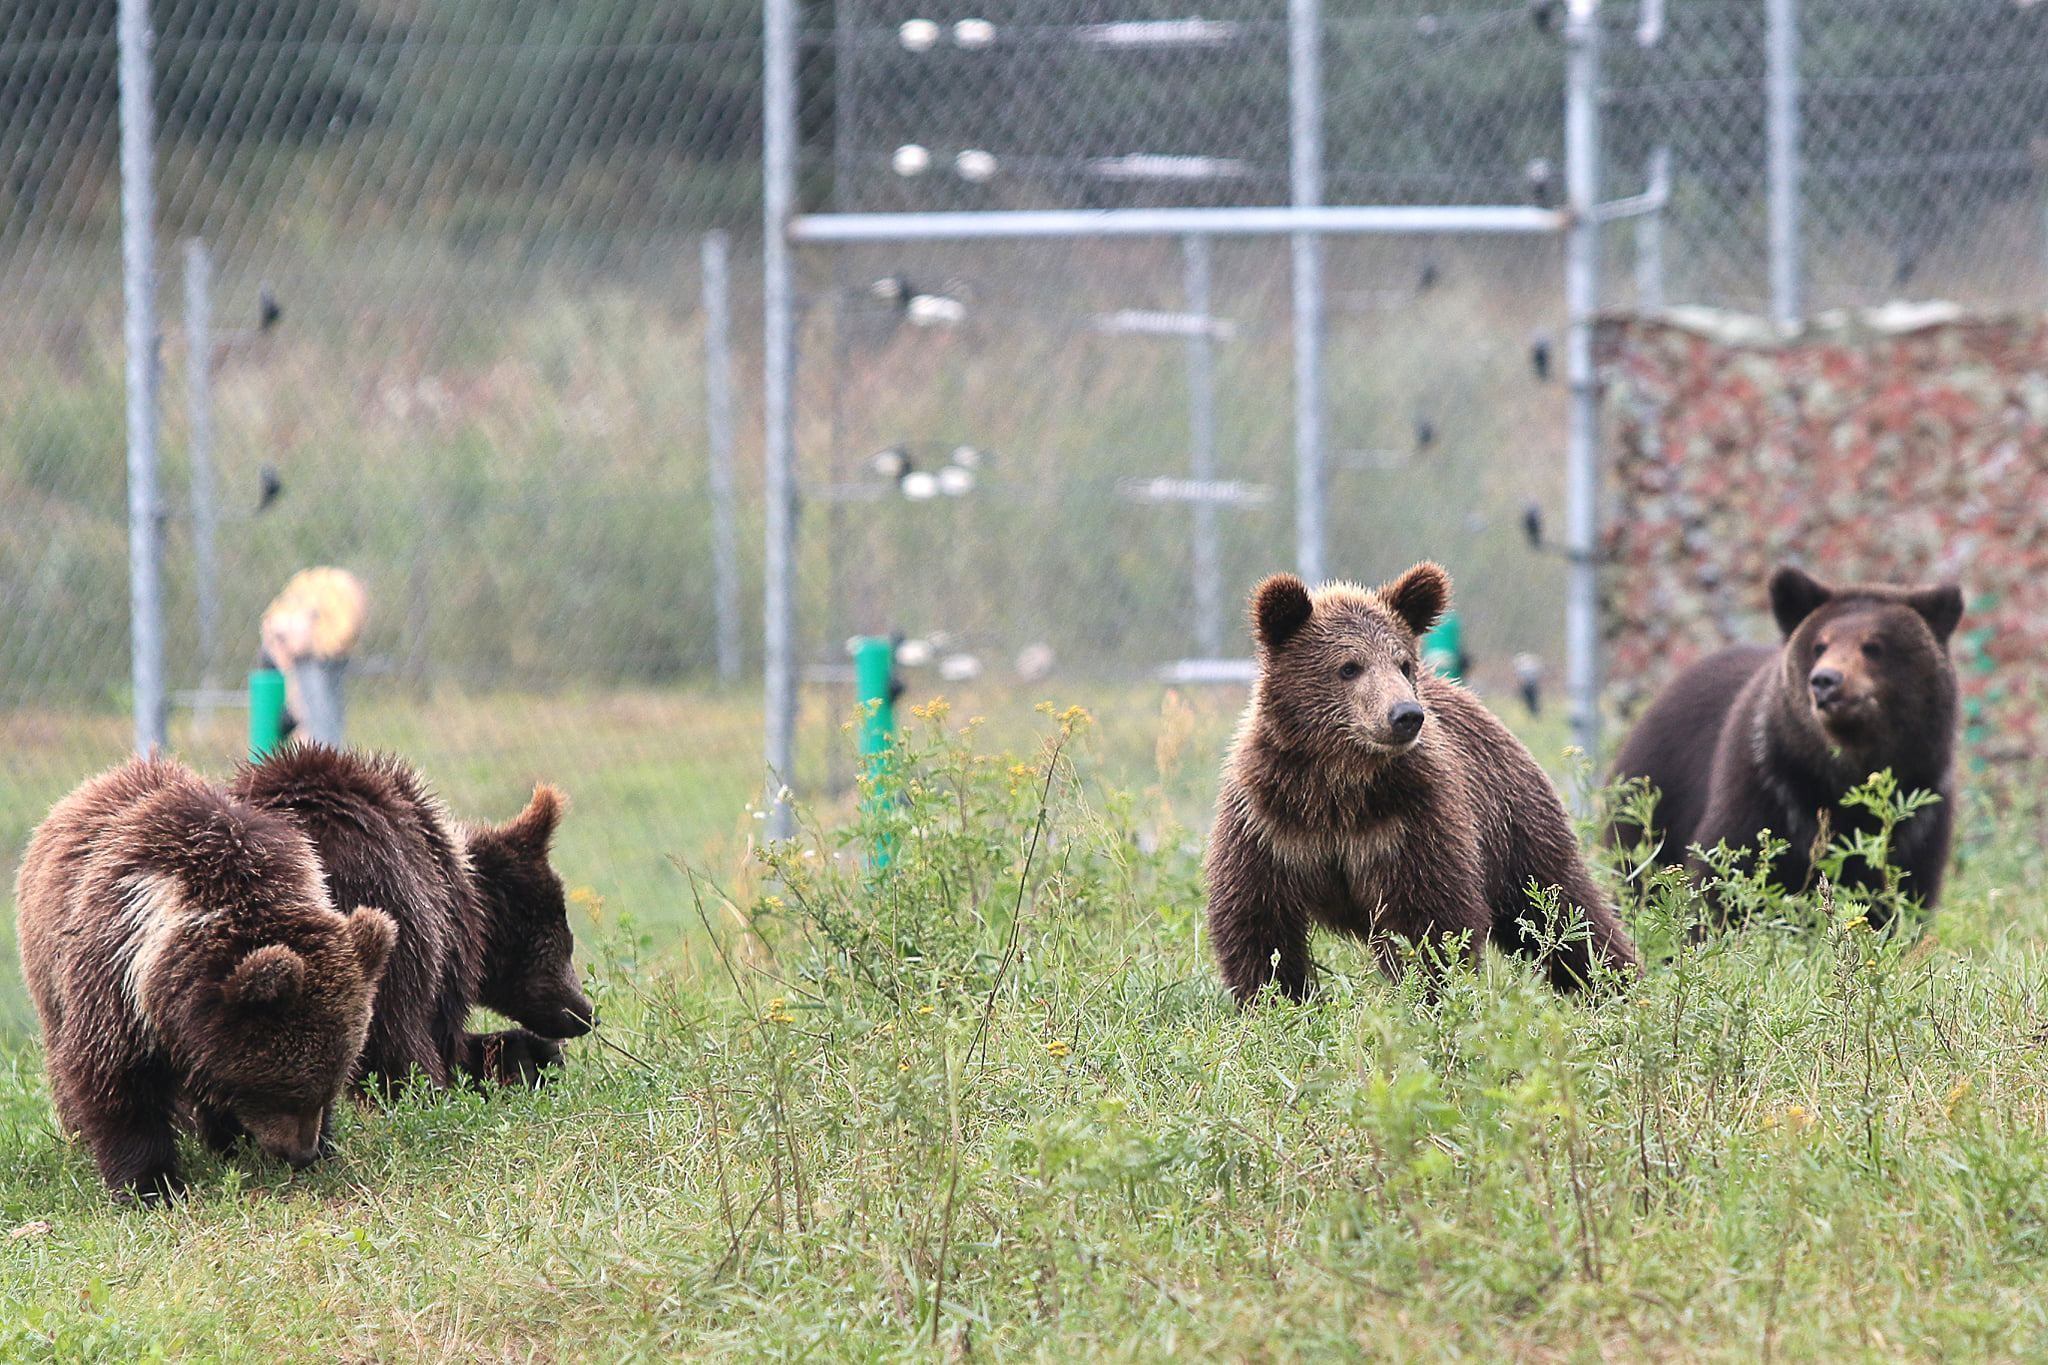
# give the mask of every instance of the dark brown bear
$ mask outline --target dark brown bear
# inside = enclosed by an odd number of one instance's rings
[[[357,1074],[393,1086],[415,1071],[441,1089],[462,1076],[531,1083],[560,1057],[557,1041],[587,1033],[593,1013],[577,979],[561,881],[549,863],[549,848],[563,804],[559,793],[543,784],[522,814],[504,826],[460,828],[409,765],[400,759],[297,742],[236,773],[230,790],[255,805],[288,817],[312,839],[334,895],[384,905],[398,924],[399,944],[381,994]],[[526,1026],[500,1033],[473,1036],[464,1030],[468,1012],[480,1003]]]
[[[303,1166],[325,1147],[328,1112],[359,1054],[396,929],[377,909],[335,912],[309,841],[286,821],[239,802],[170,759],[137,759],[85,783],[53,808],[30,841],[16,885],[23,971],[42,1023],[53,1097],[65,1129],[82,1135],[109,1187],[126,1198],[160,1199],[180,1190],[173,1127],[182,1114],[217,1151],[248,1134],[269,1154]]]
[[[1824,813],[1834,837],[1876,830],[1873,816],[1840,805],[1843,795],[1879,770],[1890,769],[1903,791],[1929,790],[1942,797],[1896,829],[1891,859],[1907,875],[1901,887],[1931,910],[1939,896],[1954,820],[1952,762],[1958,719],[1956,680],[1946,646],[1964,610],[1959,587],[1825,586],[1794,567],[1780,567],[1769,582],[1770,605],[1784,639],[1779,647],[1741,646],[1721,651],[1686,670],[1659,695],[1630,734],[1615,767],[1617,779],[1647,778],[1659,794],[1653,831],[1663,862],[1703,870],[1690,848],[1753,848],[1764,828],[1790,845],[1771,867],[1772,880],[1783,890],[1804,890],[1812,877],[1812,853]],[[1867,891],[1882,885],[1881,872],[1858,861],[1847,866],[1843,884]],[[1624,824],[1612,836],[1624,845],[1640,839],[1644,831]],[[1880,923],[1888,911],[1875,905],[1871,913]]]
[[[1583,864],[1572,827],[1554,789],[1526,749],[1462,687],[1436,677],[1419,662],[1418,641],[1448,605],[1450,580],[1440,566],[1423,562],[1377,591],[1336,583],[1311,592],[1292,574],[1268,578],[1252,596],[1259,676],[1225,770],[1207,863],[1210,938],[1224,981],[1242,1004],[1269,982],[1299,1000],[1310,986],[1310,929],[1316,924],[1375,943],[1388,970],[1396,964],[1390,939],[1439,944],[1474,962],[1482,939],[1541,960],[1553,987],[1575,991],[1595,981],[1599,968],[1634,973],[1635,949]],[[1548,947],[1521,926],[1539,915],[1526,890],[1532,881],[1584,916],[1584,930]]]

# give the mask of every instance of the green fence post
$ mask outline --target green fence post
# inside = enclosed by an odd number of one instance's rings
[[[249,755],[252,762],[262,761],[281,744],[286,691],[284,674],[275,668],[259,668],[249,674]]]
[[[1421,652],[1424,659],[1438,675],[1453,681],[1460,681],[1467,665],[1462,643],[1462,625],[1457,612],[1450,611],[1445,613],[1436,625],[1425,635],[1421,643]]]
[[[894,671],[894,642],[886,637],[862,636],[852,640],[857,695],[862,712],[860,750],[869,787],[868,800],[871,809],[883,809],[892,798],[888,777],[889,751],[893,743],[895,726],[894,703],[898,691]],[[888,866],[890,850],[885,841],[879,841],[872,854],[877,868]]]

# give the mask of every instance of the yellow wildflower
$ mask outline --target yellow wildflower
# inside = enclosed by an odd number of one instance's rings
[[[1071,1047],[1064,1040],[1054,1039],[1045,1044],[1046,1051],[1053,1057],[1057,1059],[1064,1058],[1071,1054]]]
[[[1760,1126],[1767,1131],[1781,1126],[1792,1132],[1801,1132],[1815,1125],[1817,1119],[1813,1112],[1802,1105],[1794,1104],[1785,1107],[1781,1112],[1766,1115]]]

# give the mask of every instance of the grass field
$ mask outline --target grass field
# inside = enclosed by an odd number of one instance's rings
[[[577,732],[617,761],[584,764],[560,860],[582,906],[577,932],[606,1024],[543,1093],[409,1098],[344,1116],[338,1158],[306,1173],[197,1157],[193,1198],[149,1214],[111,1209],[83,1154],[54,1134],[35,1046],[18,1034],[0,1049],[0,1359],[621,1360],[669,1358],[1208,1358],[2027,1359],[2048,1353],[2048,1106],[2039,993],[2048,939],[2037,838],[2014,817],[1971,806],[1953,890],[1928,935],[1889,937],[1785,901],[1782,923],[1683,947],[1678,896],[1637,907],[1637,931],[1658,963],[1636,989],[1588,1005],[1555,1001],[1521,965],[1494,958],[1429,1002],[1377,978],[1362,951],[1323,940],[1324,997],[1238,1015],[1214,984],[1201,939],[1197,835],[1229,703],[1148,694],[1083,717],[1006,705],[972,727],[967,701],[916,720],[905,803],[862,814],[845,802],[819,818],[892,855],[879,873],[816,828],[767,867],[745,860],[744,800],[756,735],[741,703],[653,697],[582,707]],[[411,745],[460,807],[509,810],[527,767],[445,717],[430,730],[364,714],[363,728]],[[731,753],[695,744],[692,763],[656,761],[624,713],[725,705],[735,712]],[[623,858],[597,830],[638,810],[648,859]],[[1530,740],[1554,760],[1559,735],[1540,727]],[[681,852],[695,878],[655,858]]]

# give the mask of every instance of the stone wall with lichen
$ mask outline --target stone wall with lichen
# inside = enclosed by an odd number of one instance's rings
[[[1763,585],[1776,563],[1795,562],[1827,581],[1961,582],[1967,611],[1953,648],[1963,684],[1968,749],[1978,764],[2042,757],[2048,748],[2048,342],[2048,318],[1978,319],[1942,306],[1829,317],[1787,339],[1756,320],[1702,311],[1604,321],[1600,336],[1608,444],[1603,586],[1610,700],[1624,716],[1634,712],[1681,667],[1727,642],[1773,639]]]

